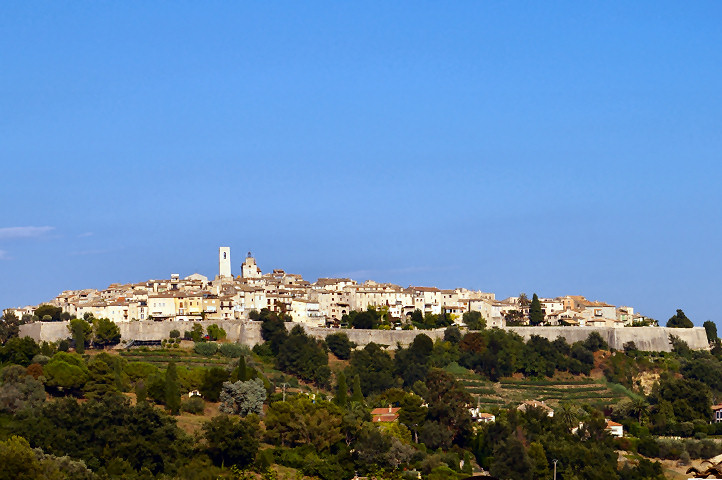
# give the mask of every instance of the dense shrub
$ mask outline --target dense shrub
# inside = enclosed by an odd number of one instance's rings
[[[193,397],[189,398],[182,401],[181,408],[182,411],[194,414],[203,414],[205,407],[205,403],[203,399],[197,395]]]
[[[244,353],[244,349],[241,345],[234,343],[228,343],[220,345],[219,350],[222,355],[226,357],[233,358],[238,358]]]
[[[197,354],[205,356],[211,356],[215,354],[218,350],[218,345],[214,342],[204,342],[202,343],[196,343],[194,346],[194,350]]]

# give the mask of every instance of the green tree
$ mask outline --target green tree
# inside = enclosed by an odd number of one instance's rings
[[[192,326],[191,330],[186,332],[193,341],[197,343],[197,342],[201,342],[203,339],[203,326],[197,323]]]
[[[394,358],[395,368],[395,374],[403,379],[406,386],[411,386],[417,381],[425,379],[428,369],[428,363],[434,347],[433,341],[426,334],[421,334],[416,336],[408,349],[398,349]]]
[[[0,411],[14,413],[28,407],[33,408],[41,405],[45,400],[45,390],[43,384],[38,380],[27,374],[26,369],[18,365],[11,365],[2,370],[0,377],[2,383],[0,386]]]
[[[19,327],[22,322],[15,314],[11,312],[6,312],[0,320],[0,344],[4,344],[8,339],[18,336],[19,331]]]
[[[341,407],[345,407],[348,401],[348,390],[345,373],[340,372],[337,377],[336,393],[332,401],[337,405]]]
[[[147,402],[148,391],[146,381],[141,379],[136,382],[135,385],[136,403]]]
[[[50,389],[58,392],[76,394],[83,388],[88,379],[89,373],[88,369],[82,357],[78,353],[57,352],[44,368],[44,374],[46,378],[46,384]]]
[[[13,337],[6,341],[4,346],[0,347],[0,361],[15,364],[26,366],[30,365],[34,356],[40,353],[40,348],[34,340],[29,337]]]
[[[539,442],[532,442],[529,447],[528,454],[532,467],[532,478],[535,480],[547,480],[549,477],[550,471],[548,462],[543,445]]]
[[[85,344],[89,339],[92,332],[92,326],[85,320],[75,318],[77,319],[71,319],[69,325],[67,327],[75,343],[75,351],[79,354],[83,354],[85,350]]]
[[[120,329],[116,323],[106,318],[98,318],[93,320],[94,343],[104,347],[108,345],[116,344],[120,341],[121,337]]]
[[[716,324],[710,320],[708,320],[703,323],[706,333],[708,341],[710,344],[715,342],[718,338],[717,329]]]
[[[355,375],[353,378],[352,391],[351,402],[364,403],[364,397],[359,376]]]
[[[259,445],[259,433],[260,429],[256,418],[241,419],[237,417],[230,417],[226,415],[219,415],[214,417],[202,427],[207,446],[207,452],[209,456],[216,465],[225,466],[235,465],[239,467],[247,467],[255,460]]]
[[[555,414],[555,419],[562,424],[566,431],[571,432],[572,429],[578,427],[579,418],[580,412],[578,407],[571,403],[567,402],[562,402]]]
[[[310,445],[320,452],[329,450],[333,445],[342,440],[344,436],[341,429],[342,423],[342,409],[331,403],[322,401],[313,403],[305,396],[290,397],[286,402],[273,402],[269,407],[265,419],[267,440],[275,445],[295,447],[301,445]]]
[[[595,331],[589,334],[587,338],[582,344],[585,348],[592,352],[595,352],[599,350],[607,350],[609,347],[607,343],[598,332]]]
[[[181,402],[178,381],[178,376],[175,362],[171,361],[168,365],[165,376],[165,403],[166,407],[172,415],[178,415],[180,411],[180,406]]]
[[[507,439],[496,448],[490,470],[491,474],[503,480],[532,480],[533,476],[532,464],[528,454],[522,443],[516,436],[510,435]]]
[[[134,406],[125,398],[119,395],[108,395],[97,401],[79,402],[71,398],[67,398],[45,403],[39,410],[24,410],[15,415],[15,426],[17,433],[28,439],[32,445],[41,448],[48,454],[71,457],[83,460],[96,468],[107,467],[119,458],[128,462],[128,466],[137,472],[145,469],[155,476],[169,468],[173,469],[176,462],[187,452],[185,435],[178,428],[174,419],[160,410],[145,403]],[[80,478],[72,475],[58,478]]]
[[[204,399],[210,402],[218,402],[220,397],[220,393],[223,387],[224,382],[228,381],[229,375],[225,369],[218,367],[213,367],[204,371],[203,382],[200,387],[199,390]]]
[[[461,331],[458,326],[454,325],[453,326],[447,327],[444,332],[444,341],[449,342],[456,345],[461,341],[462,337]]]
[[[631,401],[629,408],[629,413],[637,418],[638,423],[642,426],[643,419],[647,416],[649,412],[650,406],[646,399],[642,398],[636,398]]]
[[[538,297],[536,293],[534,293],[531,302],[529,310],[529,321],[530,325],[535,326],[540,325],[544,323],[544,312],[542,311],[541,304]]]
[[[267,396],[263,381],[259,377],[245,382],[240,381],[233,383],[227,382],[223,383],[222,390],[220,394],[221,405],[218,410],[223,413],[244,416],[251,414],[258,414],[262,413],[262,408]]]
[[[467,326],[469,330],[483,330],[486,326],[486,322],[479,311],[470,311],[464,313],[462,317],[463,323]]]
[[[294,374],[307,381],[312,381],[323,388],[329,386],[330,372],[328,365],[328,356],[324,348],[323,342],[308,336],[301,326],[296,325],[283,342],[283,348],[276,354],[276,364],[278,369],[288,373]]]
[[[468,435],[471,429],[472,421],[467,405],[472,404],[472,398],[463,386],[451,374],[439,369],[433,369],[428,372],[425,384],[428,394],[424,397],[428,404],[428,419],[438,421],[443,427],[447,429],[452,438],[459,443]]]
[[[47,304],[43,304],[35,309],[34,315],[41,319],[43,319],[46,315],[51,317],[49,321],[61,321],[62,309],[61,307],[58,307]]]
[[[342,360],[349,360],[351,353],[351,351],[354,345],[349,339],[347,334],[343,332],[327,335],[325,340],[326,344],[331,352],[338,358]]]
[[[89,399],[99,399],[108,394],[119,393],[118,387],[116,384],[112,358],[108,354],[104,353],[92,357],[88,364],[88,380],[83,389],[86,397]]]
[[[669,319],[666,326],[670,328],[691,328],[694,326],[691,320],[689,320],[681,309],[677,309],[676,314]]]
[[[42,470],[35,453],[26,439],[18,436],[12,436],[5,441],[0,441],[0,469],[0,480],[36,480],[45,478],[42,474]]]
[[[414,440],[418,443],[418,433],[421,426],[427,418],[427,408],[423,404],[422,398],[417,395],[408,394],[400,401],[399,422],[406,426],[414,435]]]
[[[351,356],[349,370],[351,375],[358,375],[364,395],[379,392],[386,390],[394,385],[394,362],[386,351],[382,350],[380,346],[372,342],[367,345],[363,349],[354,351]]]
[[[207,332],[210,340],[213,341],[221,340],[226,338],[226,333],[224,329],[215,324],[207,326]]]
[[[375,329],[379,322],[379,319],[375,311],[370,308],[366,311],[358,312],[352,312],[349,316],[351,321],[350,322],[354,329]]]

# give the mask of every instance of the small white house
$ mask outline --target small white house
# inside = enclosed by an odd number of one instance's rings
[[[611,420],[606,420],[606,425],[605,430],[613,436],[619,437],[623,437],[623,426],[620,424]]]
[[[468,408],[473,420],[480,423],[488,423],[495,422],[495,416],[489,413],[480,411],[480,407],[476,407],[472,408]]]

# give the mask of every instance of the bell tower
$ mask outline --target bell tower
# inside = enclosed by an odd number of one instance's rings
[[[219,277],[224,278],[232,277],[231,276],[230,247],[219,247]]]

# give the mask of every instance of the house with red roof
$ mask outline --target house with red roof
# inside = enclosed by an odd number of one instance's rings
[[[387,407],[376,408],[371,411],[372,418],[372,422],[376,423],[381,422],[393,422],[398,420],[400,408],[392,407],[392,404]]]
[[[606,424],[605,431],[612,435],[612,436],[621,437],[623,436],[623,428],[622,424],[615,422],[611,420],[607,419]]]

